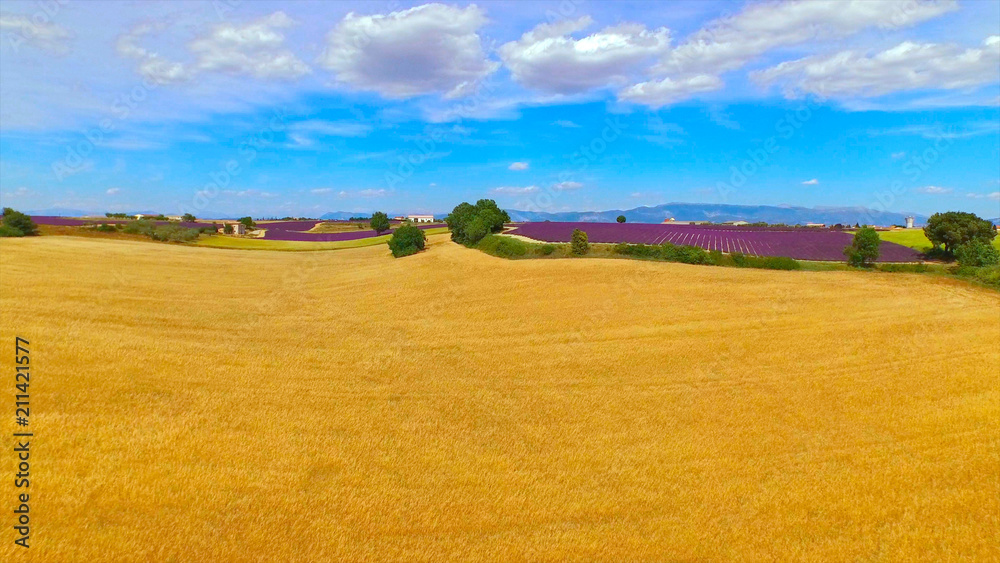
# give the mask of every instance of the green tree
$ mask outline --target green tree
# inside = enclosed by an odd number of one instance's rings
[[[623,215],[619,215],[616,220],[619,223],[625,223],[626,221],[626,217]]]
[[[587,233],[579,229],[574,229],[571,239],[571,253],[575,255],[580,256],[587,254],[589,251],[589,245]]]
[[[29,216],[25,214],[8,207],[2,208],[3,216],[3,224],[5,227],[6,236],[33,236],[38,234],[36,225]],[[22,233],[18,235],[17,232]]]
[[[231,223],[226,223],[223,228],[224,235],[225,234],[229,235],[233,234],[234,230],[234,229]]]
[[[389,230],[391,226],[389,219],[386,213],[380,211],[372,214],[369,224],[372,230],[376,231],[378,234]]]
[[[924,229],[925,234],[935,247],[943,245],[945,253],[953,254],[958,246],[976,240],[989,244],[996,235],[996,230],[992,224],[972,213],[953,212],[936,213],[929,218]]]
[[[868,267],[872,266],[879,256],[881,240],[878,234],[873,228],[866,227],[858,230],[855,234],[852,243],[844,249],[844,253],[850,265],[856,267]]]
[[[188,222],[192,222],[196,221],[196,217],[193,214],[189,213],[185,213],[181,216],[182,221]]]
[[[426,240],[424,232],[420,229],[412,224],[408,224],[400,227],[395,230],[388,243],[390,250],[395,258],[414,254],[424,249]]]
[[[509,222],[510,218],[506,211],[499,208],[494,200],[481,199],[474,205],[464,202],[455,207],[452,212],[445,219],[451,232],[451,236],[453,241],[469,246],[474,246],[487,234],[499,232],[503,229],[504,223]]]
[[[977,239],[960,245],[955,250],[955,255],[961,267],[973,267],[992,266],[1000,263],[1000,252],[992,245]]]
[[[254,221],[250,216],[239,218],[239,222],[243,224],[247,229],[253,229],[256,225]]]

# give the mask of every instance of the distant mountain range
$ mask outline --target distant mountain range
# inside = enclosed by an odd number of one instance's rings
[[[346,220],[352,217],[366,217],[372,214],[369,212],[348,212],[338,211],[336,212],[329,212],[320,216],[319,219],[328,220]],[[395,216],[390,213],[390,217]]]
[[[847,224],[904,225],[906,216],[915,216],[915,224],[921,225],[926,222],[927,217],[923,215],[877,211],[863,207],[822,207],[812,208],[800,207],[683,203],[669,203],[652,207],[641,206],[633,209],[584,212],[561,212],[555,213],[507,210],[513,221],[535,221],[614,222],[619,215],[624,215],[629,223],[660,223],[669,217],[681,221],[709,221],[714,222],[739,221],[796,224],[816,223],[835,224]]]
[[[624,215],[629,223],[660,223],[668,217],[680,221],[709,221],[713,222],[738,221],[795,224],[803,224],[811,222],[829,224],[850,224],[903,225],[908,214],[914,216],[917,226],[926,223],[927,215],[875,211],[864,207],[821,207],[763,206],[687,203],[669,203],[650,207],[644,206],[626,210],[588,211],[548,213],[506,209],[513,221],[537,221],[614,222],[619,215]],[[59,216],[73,217],[104,214],[100,212],[66,208],[50,208],[26,211],[30,215]],[[355,216],[366,216],[370,213],[337,211],[323,214],[318,218],[325,220],[345,220]],[[197,216],[212,219],[228,219],[236,217],[229,213],[202,211]],[[151,214],[151,210],[142,210],[129,213]],[[447,212],[433,214],[443,220]],[[994,224],[1000,224],[1000,218],[988,219]],[[401,213],[389,213],[390,217]]]

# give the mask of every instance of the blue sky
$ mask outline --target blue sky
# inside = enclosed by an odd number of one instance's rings
[[[317,215],[330,211],[443,212],[463,200],[494,197],[503,207],[550,211],[627,208],[675,201],[872,208],[922,213],[956,209],[1000,216],[1000,3],[905,0],[885,2],[599,2],[577,1],[428,4],[397,2],[84,2],[52,0],[4,3],[0,22],[0,201],[20,209],[150,210],[263,215]]]

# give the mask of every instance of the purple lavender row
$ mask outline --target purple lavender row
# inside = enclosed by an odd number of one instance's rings
[[[844,261],[843,249],[851,243],[853,235],[845,232],[802,228],[777,230],[768,228],[702,225],[633,224],[569,222],[533,222],[519,225],[508,233],[547,242],[569,242],[574,229],[585,230],[591,243],[623,243],[659,245],[667,242],[678,245],[689,245],[728,253],[737,252],[759,256],[778,256],[805,260]],[[879,262],[911,262],[921,260],[920,254],[911,248],[882,241]]]

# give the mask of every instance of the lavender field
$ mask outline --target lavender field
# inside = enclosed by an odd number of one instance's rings
[[[308,241],[323,242],[356,240],[380,235],[375,230],[363,230],[335,233],[316,233],[304,232],[325,221],[289,221],[259,222],[256,226],[261,229],[266,229],[263,239],[268,240],[297,241]],[[439,228],[445,225],[438,223],[437,224],[419,225],[419,229]],[[386,232],[381,234],[390,234]]]
[[[638,243],[656,245],[666,243],[697,246],[709,250],[717,250],[728,253],[737,252],[758,256],[778,256],[804,260],[833,261],[844,260],[843,249],[851,243],[853,234],[822,229],[755,227],[740,227],[717,225],[624,224],[612,223],[555,222],[534,222],[521,224],[507,233],[547,242],[569,242],[574,229],[585,230],[591,243]],[[882,241],[879,262],[909,262],[921,260],[919,253],[905,246]]]

